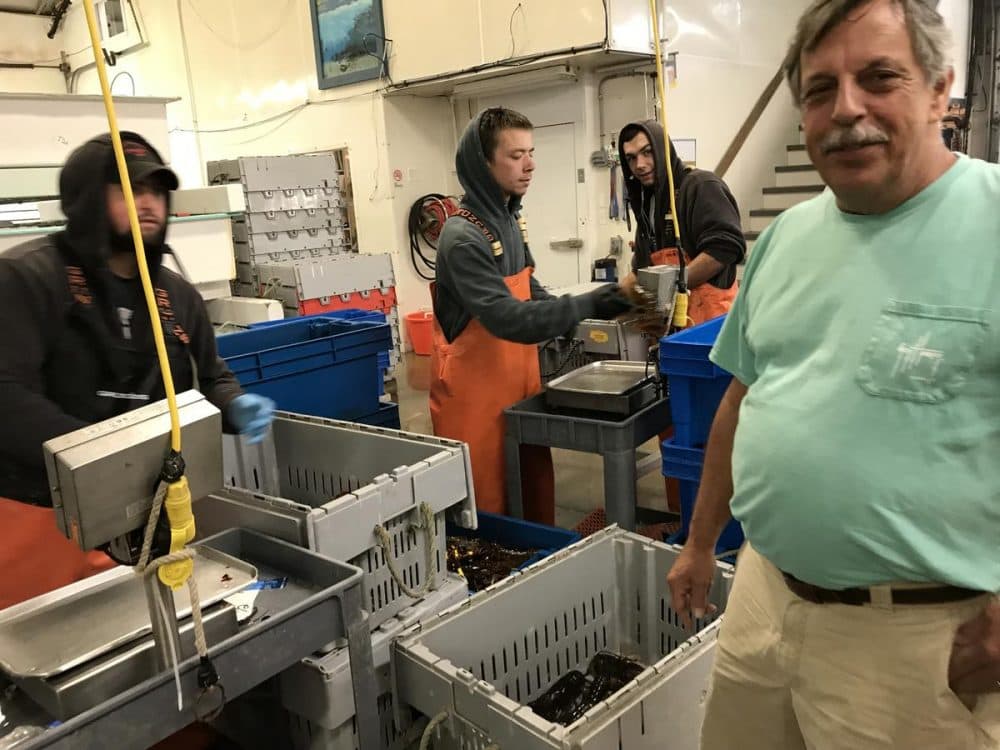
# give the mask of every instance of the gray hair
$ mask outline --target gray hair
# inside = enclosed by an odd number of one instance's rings
[[[923,71],[928,82],[937,82],[946,74],[951,64],[950,58],[952,38],[943,18],[936,8],[937,0],[889,0],[892,4],[902,7],[915,58]],[[813,52],[832,30],[846,20],[853,11],[872,0],[816,0],[800,17],[795,34],[783,64],[786,77],[795,102],[801,105],[801,57],[803,52]]]

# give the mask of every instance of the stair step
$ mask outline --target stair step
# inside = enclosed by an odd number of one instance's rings
[[[813,165],[809,164],[801,165],[779,166],[775,167],[776,179],[776,187],[786,187],[809,186],[822,183],[823,181],[819,173]]]
[[[803,145],[788,145],[786,148],[786,163],[790,166],[804,166],[811,165],[811,161],[805,146]]]
[[[756,209],[749,212],[749,222],[748,231],[753,232],[762,232],[782,211],[782,209]]]
[[[763,209],[786,209],[819,195],[825,190],[825,185],[817,184],[791,187],[771,187],[763,189]]]

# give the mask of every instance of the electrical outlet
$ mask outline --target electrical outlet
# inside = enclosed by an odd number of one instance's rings
[[[585,183],[585,171],[582,167],[577,170],[577,177],[578,183],[582,184]]]

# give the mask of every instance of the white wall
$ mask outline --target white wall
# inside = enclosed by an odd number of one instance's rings
[[[11,63],[37,63],[47,65],[58,65],[60,61],[60,50],[64,48],[61,40],[58,36],[53,40],[49,40],[46,35],[50,26],[50,19],[37,16],[6,13],[0,13],[0,62]],[[59,70],[45,69],[13,69],[0,67],[0,91],[13,92],[66,93],[64,77]]]
[[[970,48],[970,27],[971,5],[970,0],[940,0],[937,9],[945,19],[953,35],[954,43],[952,52],[955,71],[955,80],[952,90],[952,98],[965,98],[968,76],[968,67]]]
[[[430,306],[429,282],[420,278],[414,270],[409,252],[407,221],[410,208],[417,199],[429,193],[449,193],[457,191],[457,181],[454,176],[453,161],[455,136],[452,124],[451,105],[447,99],[401,96],[385,99],[386,146],[388,150],[387,170],[391,176],[398,171],[401,178],[398,182],[392,176],[389,200],[392,205],[391,225],[386,228],[392,235],[390,247],[398,253],[395,262],[398,295],[404,312]]]

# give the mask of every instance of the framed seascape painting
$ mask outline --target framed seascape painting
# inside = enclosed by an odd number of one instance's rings
[[[357,82],[379,78],[383,73],[385,40],[382,7],[382,0],[309,0],[312,14],[314,43],[319,88],[325,89]]]

